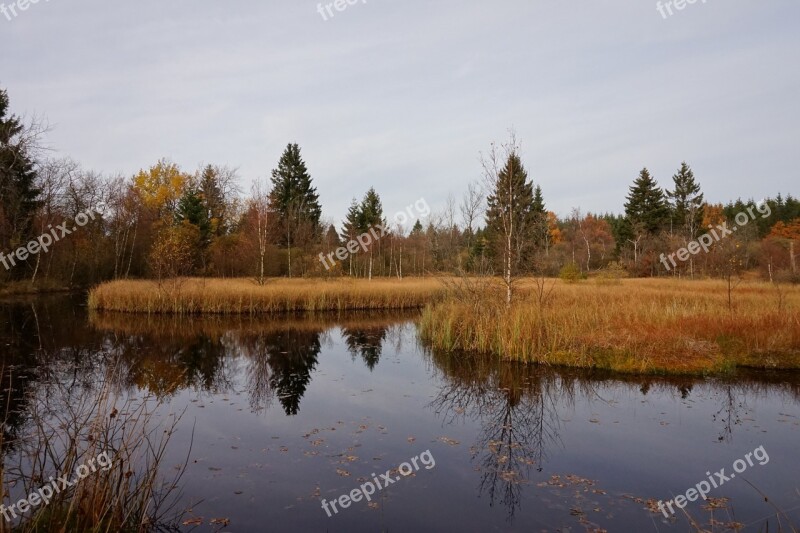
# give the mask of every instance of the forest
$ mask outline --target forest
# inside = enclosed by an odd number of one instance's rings
[[[450,195],[441,210],[401,225],[384,212],[380,193],[373,187],[354,200],[346,213],[326,213],[308,169],[300,145],[289,142],[275,168],[256,180],[250,190],[243,190],[244,177],[228,164],[209,164],[189,170],[167,158],[147,163],[134,175],[110,175],[87,169],[68,157],[53,158],[45,143],[48,127],[39,120],[25,120],[13,113],[7,91],[0,91],[0,253],[18,259],[0,270],[0,286],[7,290],[36,291],[87,287],[109,280],[190,277],[251,278],[262,284],[269,278],[394,277],[443,274],[541,276],[577,279],[599,275],[634,277],[726,278],[747,275],[773,281],[797,281],[797,242],[800,238],[800,202],[790,194],[774,193],[759,201],[768,206],[769,216],[759,216],[703,253],[673,265],[659,258],[681,249],[721,223],[735,224],[736,215],[757,204],[755,199],[726,199],[724,203],[708,201],[690,165],[682,161],[667,184],[659,184],[646,168],[633,175],[622,213],[585,213],[578,207],[561,216],[547,209],[546,191],[529,176],[514,138],[483,157],[483,179],[464,183],[463,190]],[[329,268],[319,259],[377,226],[388,228],[385,234]],[[97,213],[40,254],[28,245],[67,221],[81,221],[82,213]]]

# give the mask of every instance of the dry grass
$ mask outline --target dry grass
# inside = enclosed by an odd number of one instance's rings
[[[249,279],[207,279],[192,278],[170,281],[160,284],[154,281],[117,281],[101,284],[89,293],[89,309],[152,314],[256,314],[301,311],[374,310],[379,309],[416,309],[441,298],[445,292],[443,285],[435,279],[375,280],[371,281],[342,279],[333,281],[297,279],[270,280],[263,287]]]
[[[49,490],[50,500],[39,499],[28,512],[9,512],[11,524],[0,518],[0,531],[37,532],[44,531],[125,532],[137,533],[151,531],[174,530],[184,512],[177,507],[180,492],[179,483],[186,464],[172,474],[162,475],[166,447],[182,415],[169,413],[162,417],[157,413],[167,407],[150,395],[134,398],[121,393],[114,384],[117,380],[114,369],[108,369],[96,384],[86,387],[76,386],[68,380],[46,383],[30,394],[26,416],[29,422],[20,436],[13,440],[0,439],[3,459],[0,463],[0,480],[5,491],[2,503],[7,507],[51,484],[52,480],[62,478],[74,485],[60,485],[60,491]],[[101,455],[106,461],[97,460]]]
[[[725,283],[715,281],[636,280],[608,285],[588,282],[571,285],[556,281],[550,300],[540,306],[534,283],[526,280],[521,286],[520,297],[511,309],[506,309],[499,296],[470,299],[468,290],[425,309],[421,322],[421,336],[435,348],[451,351],[462,350],[497,354],[506,360],[589,368],[600,368],[627,372],[688,374],[727,371],[740,367],[771,369],[800,369],[800,288],[785,286],[780,291],[767,283],[742,283],[733,293],[733,308],[729,310]]]

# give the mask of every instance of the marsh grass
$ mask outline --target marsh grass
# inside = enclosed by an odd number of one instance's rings
[[[111,371],[96,388],[86,388],[61,382],[49,383],[31,395],[26,412],[29,422],[15,440],[2,442],[3,460],[0,476],[3,488],[3,503],[8,507],[35,492],[60,476],[76,480],[76,469],[105,453],[112,460],[108,468],[100,468],[72,486],[54,494],[51,500],[16,516],[10,524],[0,518],[0,531],[41,532],[59,531],[118,532],[170,531],[175,529],[183,513],[177,510],[179,483],[186,465],[181,465],[169,479],[162,478],[162,465],[169,440],[180,418],[180,414],[159,415],[165,406],[148,396],[136,398],[124,396],[114,390]]]
[[[116,281],[103,284],[91,290],[89,297],[89,309],[135,313],[188,315],[199,314],[248,315],[305,311],[377,310],[382,309],[417,309],[442,297],[445,292],[444,286],[437,279],[374,280],[370,281],[342,279],[337,280],[287,279],[271,280],[262,286],[249,279],[214,279],[187,278],[160,283],[153,281]]]
[[[800,288],[786,286],[778,297],[774,287],[765,283],[741,283],[733,293],[733,305],[730,310],[725,282],[699,281],[621,279],[618,284],[570,283],[558,282],[546,305],[538,305],[535,284],[527,280],[520,284],[517,302],[508,310],[496,289],[487,293],[477,306],[475,300],[453,293],[443,301],[427,306],[423,312],[420,324],[421,338],[432,346],[442,350],[492,353],[506,360],[637,373],[664,373],[687,374],[731,371],[738,367],[766,369],[800,369]]]

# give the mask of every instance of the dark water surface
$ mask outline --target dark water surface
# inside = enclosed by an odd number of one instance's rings
[[[181,481],[182,501],[202,523],[195,531],[213,531],[210,519],[228,518],[226,531],[693,531],[683,511],[674,520],[648,509],[648,500],[670,500],[723,468],[729,478],[733,463],[762,445],[770,461],[759,461],[709,494],[715,501],[689,503],[685,511],[707,530],[722,531],[734,521],[750,531],[789,531],[788,522],[800,526],[800,374],[762,373],[715,379],[636,377],[540,368],[434,353],[419,344],[412,314],[364,314],[248,319],[182,319],[87,314],[81,298],[61,297],[0,303],[0,346],[6,375],[2,403],[13,411],[6,433],[25,432],[27,400],[46,380],[58,379],[77,384],[114,359],[120,362],[122,388],[130,393],[151,392],[166,400],[173,411],[186,410],[170,443],[168,467],[184,463],[192,441],[187,470]],[[320,499],[333,500],[428,450],[435,462],[375,493],[372,502],[356,502],[328,518]],[[8,369],[14,378],[8,392]]]

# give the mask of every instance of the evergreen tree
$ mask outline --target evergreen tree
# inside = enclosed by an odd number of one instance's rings
[[[201,194],[193,188],[189,188],[184,193],[179,201],[177,211],[175,217],[177,222],[186,222],[197,227],[199,231],[201,240],[200,244],[204,248],[210,244],[211,232],[211,225],[208,217],[208,213]]]
[[[628,225],[632,228],[641,228],[648,233],[654,234],[664,229],[669,221],[669,208],[663,191],[651,176],[648,170],[644,168],[630,189],[625,206],[625,213]]]
[[[359,228],[362,233],[366,233],[374,229],[380,237],[381,233],[376,227],[380,225],[385,225],[382,203],[379,196],[375,191],[374,188],[370,188],[365,195],[359,208]],[[368,279],[372,280],[374,251],[377,246],[380,253],[380,239],[377,242],[373,241],[369,246],[369,258]]]
[[[355,198],[353,198],[344,221],[342,231],[340,234],[341,241],[347,243],[355,239],[361,232],[361,221],[362,217],[361,212],[361,207]],[[349,273],[352,277],[354,273],[354,258],[353,254],[348,255]]]
[[[486,222],[490,240],[496,250],[504,250],[507,246],[506,238],[511,237],[511,249],[504,252],[506,263],[510,256],[514,268],[518,268],[527,259],[534,248],[535,240],[536,216],[535,207],[544,208],[544,203],[540,196],[538,206],[536,206],[533,185],[528,179],[528,174],[516,152],[512,152],[498,175],[492,191],[487,198]],[[508,269],[509,265],[505,265],[504,270]]]
[[[34,216],[39,204],[40,191],[35,184],[37,176],[36,165],[28,145],[20,140],[27,130],[18,117],[9,114],[9,99],[5,90],[0,90],[0,245],[3,249],[14,248],[33,238],[32,230]]]
[[[531,209],[533,218],[533,235],[534,243],[537,248],[547,247],[549,230],[548,225],[548,218],[545,204],[541,188],[538,184],[534,189],[534,195]]]
[[[363,199],[360,206],[360,231],[365,232],[378,225],[382,225],[385,221],[383,211],[382,203],[379,196],[375,191],[374,188],[370,188]]]
[[[299,145],[289,143],[279,161],[278,167],[272,171],[272,189],[269,195],[269,206],[271,211],[276,214],[278,221],[278,228],[277,242],[287,248],[288,264],[288,276],[292,277],[292,247],[301,246],[320,237],[320,220],[322,212],[318,195],[301,155]]]
[[[204,208],[206,212],[206,217],[209,222],[211,231],[215,236],[219,236],[223,235],[227,232],[226,205],[223,191],[220,186],[218,169],[211,165],[207,165],[201,172],[199,188]]]
[[[346,242],[356,238],[361,231],[361,221],[362,217],[361,212],[361,207],[358,201],[354,197],[343,222],[343,227],[341,233],[339,234],[342,241]]]
[[[673,175],[674,190],[666,193],[669,198],[672,212],[673,230],[681,230],[688,240],[692,240],[696,238],[702,225],[704,196],[700,191],[700,185],[696,182],[693,172],[687,163],[683,162],[677,174]]]
[[[316,229],[319,225],[322,211],[316,188],[312,186],[312,181],[297,144],[288,144],[279,161],[278,167],[272,171],[272,189],[270,195],[270,206],[278,215],[282,223],[291,222],[307,222]]]

